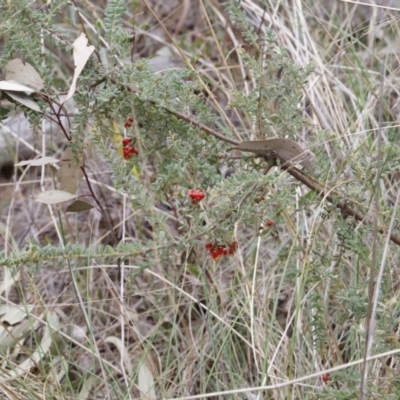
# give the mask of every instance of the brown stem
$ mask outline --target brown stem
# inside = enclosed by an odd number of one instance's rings
[[[317,181],[313,179],[298,169],[290,165],[282,165],[281,168],[287,172],[296,179],[318,194],[322,198],[327,200],[338,208],[346,215],[352,216],[355,220],[369,224],[373,223],[364,215],[358,211],[349,206],[345,200],[340,200],[339,202],[335,202],[332,193],[336,193],[331,189],[326,187]],[[394,244],[400,245],[400,236],[390,232],[390,239]],[[388,232],[382,228],[378,228],[378,232],[382,234],[386,234]]]

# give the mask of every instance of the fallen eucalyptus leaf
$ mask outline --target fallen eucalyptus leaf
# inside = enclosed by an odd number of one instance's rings
[[[6,77],[6,81],[11,81],[19,83],[19,84],[28,86],[30,88],[34,89],[34,91],[39,91],[44,88],[44,84],[42,79],[36,70],[28,63],[24,63],[21,59],[17,58],[12,60],[7,63],[5,67]],[[14,89],[7,89],[10,90],[16,90]]]
[[[156,400],[157,398],[154,387],[155,387],[155,383],[154,378],[150,369],[146,361],[143,361],[139,368],[138,377],[138,386],[142,394],[143,394],[142,399],[152,400]]]
[[[302,147],[295,142],[288,139],[280,138],[274,138],[272,139],[248,141],[243,141],[233,148],[232,149],[249,152],[264,156],[271,156],[275,154],[284,162],[298,162],[305,168],[312,172],[311,162],[307,159],[308,155]]]
[[[82,172],[79,165],[77,165],[74,159],[70,148],[68,146],[64,152],[61,159],[61,165],[57,173],[57,179],[59,183],[59,188],[64,191],[74,194],[77,192],[78,186],[78,182],[83,176]]]
[[[50,190],[48,191],[42,192],[37,195],[33,196],[33,199],[35,202],[42,203],[49,205],[57,204],[65,202],[76,198],[76,195],[60,190]]]
[[[84,68],[88,60],[95,49],[95,46],[87,46],[88,40],[85,34],[81,32],[81,35],[74,41],[73,46],[73,54],[75,69],[73,78],[72,83],[65,101],[68,101],[74,94],[76,90],[76,86],[77,80],[79,76]]]
[[[22,92],[29,93],[33,93],[36,91],[35,90],[25,85],[18,83],[19,82],[10,81],[2,80],[4,81],[0,81],[0,90],[7,91]]]
[[[28,317],[28,315],[29,311],[33,311],[34,307],[35,306],[29,306],[28,310],[25,309],[17,306],[11,305],[4,305],[0,306],[0,320],[2,323],[6,323],[7,325],[12,326],[20,322],[24,319]]]
[[[0,90],[2,90],[9,96],[16,101],[29,108],[40,113],[40,108],[36,102],[31,99],[28,95],[36,91],[39,91],[44,88],[43,80],[34,68],[30,64],[26,63],[24,64],[21,59],[14,59],[7,63],[5,67],[6,76],[6,80],[0,82]]]
[[[60,160],[57,159],[52,157],[45,157],[41,158],[33,160],[22,161],[14,165],[15,166],[24,166],[28,165],[33,166],[41,166],[46,165],[50,163],[58,163]]]

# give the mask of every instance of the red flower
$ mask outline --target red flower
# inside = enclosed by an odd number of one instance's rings
[[[326,383],[331,379],[329,374],[325,374],[321,376],[322,381],[325,383]]]
[[[128,117],[125,122],[124,125],[125,128],[130,128],[132,125],[134,121],[135,120],[131,117]]]
[[[190,198],[192,203],[194,204],[200,202],[205,196],[204,192],[201,190],[191,189],[188,191],[188,195]]]
[[[210,250],[210,254],[211,256],[214,260],[219,258],[223,256],[224,255],[224,251],[223,248],[219,247],[215,248]]]
[[[122,144],[124,148],[125,147],[129,145],[129,143],[130,145],[133,139],[131,138],[125,138],[122,140]]]
[[[267,220],[265,224],[267,227],[273,227],[275,226],[275,222],[271,220]]]
[[[227,245],[220,245],[209,242],[205,244],[206,249],[208,249],[211,257],[215,260],[223,256],[231,255],[235,253],[238,247],[238,243],[235,241]]]
[[[238,245],[237,241],[233,241],[229,246],[226,252],[227,255],[231,255],[235,253],[238,247]]]
[[[122,140],[123,152],[123,156],[126,160],[130,159],[133,154],[139,155],[137,154],[139,154],[134,145],[133,146],[134,140],[131,138],[125,138]]]
[[[125,160],[129,160],[132,156],[134,154],[138,155],[139,154],[137,150],[136,150],[134,146],[130,145],[127,145],[123,147],[123,156]]]

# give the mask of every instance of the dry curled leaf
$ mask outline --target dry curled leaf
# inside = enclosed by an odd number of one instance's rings
[[[233,148],[237,150],[255,153],[255,154],[265,156],[271,156],[275,154],[284,162],[297,162],[307,169],[311,172],[313,171],[310,161],[309,162],[307,152],[297,143],[288,139],[280,138],[274,138],[272,139],[248,141],[243,141]]]
[[[57,173],[57,180],[59,183],[59,188],[64,191],[68,192],[72,194],[76,194],[78,187],[78,181],[84,176],[79,166],[74,159],[70,148],[66,148],[63,154],[60,162],[61,166]]]
[[[74,41],[73,46],[73,54],[75,69],[73,78],[72,83],[65,101],[68,101],[74,94],[76,90],[76,86],[77,80],[79,76],[84,68],[88,60],[95,49],[94,46],[87,46],[88,40],[85,34],[81,32],[81,35]]]
[[[25,85],[23,85],[17,82],[11,81],[7,81],[3,80],[5,81],[0,81],[0,90],[2,90],[8,92],[8,91],[17,92],[33,93],[36,91],[35,90]]]
[[[36,91],[39,91],[44,88],[43,80],[34,68],[29,63],[23,63],[21,59],[14,59],[7,63],[5,67],[6,76],[6,80],[0,82],[0,90],[3,90],[9,96],[16,101],[29,108],[40,113],[40,108],[37,103],[30,98],[29,95]]]
[[[44,88],[44,84],[42,79],[36,70],[28,63],[24,63],[21,59],[17,58],[7,63],[5,67],[6,77],[6,81],[10,81],[15,82],[33,89],[36,91],[39,91]],[[13,90],[12,88],[8,90]]]

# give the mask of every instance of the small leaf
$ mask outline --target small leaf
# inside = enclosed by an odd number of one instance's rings
[[[290,161],[299,163],[312,172],[311,162],[306,158],[308,155],[304,149],[300,145],[293,141],[282,138],[273,138],[273,139],[249,141],[243,141],[237,145],[234,149],[250,152],[260,155],[267,156],[272,153],[276,153],[280,159],[286,162]]]
[[[14,91],[5,91],[6,94],[16,101],[29,108],[35,111],[40,112],[41,112],[39,105],[28,96],[27,94]]]
[[[15,166],[24,166],[28,165],[33,166],[41,166],[46,165],[52,163],[58,163],[60,160],[57,159],[52,157],[45,157],[41,158],[33,160],[22,161],[14,165]]]
[[[64,152],[62,156],[60,169],[57,172],[57,179],[61,190],[68,192],[72,194],[76,194],[78,187],[78,181],[84,176],[80,168],[76,163],[74,159],[70,148],[68,146]]]
[[[25,85],[35,90],[35,91],[39,91],[44,88],[44,84],[42,79],[36,70],[28,63],[23,63],[21,59],[17,58],[7,63],[5,67],[6,76],[6,80],[16,82],[22,85]],[[16,90],[14,89],[7,89],[10,90]]]
[[[104,252],[108,254],[113,254],[115,253],[115,249],[111,246],[110,245],[106,245],[104,249]]]
[[[66,211],[69,212],[79,212],[89,210],[95,207],[91,204],[87,202],[81,200],[77,200],[75,201],[67,207]]]
[[[76,90],[76,86],[77,80],[79,76],[84,68],[88,60],[95,49],[95,46],[87,46],[88,40],[85,34],[81,32],[81,35],[74,41],[73,46],[73,54],[75,69],[73,78],[72,83],[65,101],[68,101],[74,94]]]
[[[65,191],[59,190],[52,190],[48,191],[42,192],[35,196],[32,197],[35,202],[42,203],[50,205],[62,203],[76,198],[76,195]]]

